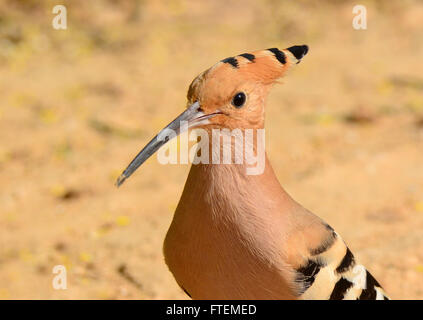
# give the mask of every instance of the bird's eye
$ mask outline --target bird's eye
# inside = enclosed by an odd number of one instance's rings
[[[232,100],[232,104],[237,108],[238,108],[242,107],[245,103],[246,99],[246,97],[245,93],[241,92],[238,92],[233,98]]]

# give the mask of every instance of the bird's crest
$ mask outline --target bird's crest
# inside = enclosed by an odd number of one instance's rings
[[[194,79],[189,88],[187,97],[189,102],[193,103],[196,99],[196,94],[208,79],[219,79],[219,81],[255,81],[264,84],[271,84],[284,75],[287,70],[293,65],[298,64],[308,51],[308,45],[297,45],[284,49],[280,50],[276,48],[271,48],[254,52],[241,54],[236,56],[225,58],[207,70],[203,72]]]

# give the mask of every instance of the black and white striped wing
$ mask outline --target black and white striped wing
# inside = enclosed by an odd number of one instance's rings
[[[387,300],[389,299],[379,283],[375,279],[364,266],[357,262],[352,253],[338,234],[329,227],[330,234],[326,240],[318,247],[310,252],[310,255],[304,264],[296,270],[297,274],[297,281],[302,289],[300,293],[300,299],[359,300]]]

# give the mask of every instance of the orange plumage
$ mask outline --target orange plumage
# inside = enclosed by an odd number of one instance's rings
[[[339,235],[327,224],[292,199],[280,185],[269,161],[265,155],[265,168],[261,174],[247,175],[247,162],[227,164],[200,163],[192,166],[184,190],[165,240],[164,251],[166,261],[177,282],[192,298],[199,299],[388,299],[380,285],[352,254]],[[195,78],[189,88],[187,109],[165,128],[175,129],[180,121],[188,121],[189,127],[203,129],[210,133],[214,129],[263,129],[266,97],[273,84],[280,78],[308,52],[308,46],[302,45],[281,50],[274,48],[239,55],[222,60]],[[161,141],[159,133],[138,155],[118,179],[118,186],[126,179],[149,157],[167,141]],[[253,143],[254,150],[258,152],[257,142]]]

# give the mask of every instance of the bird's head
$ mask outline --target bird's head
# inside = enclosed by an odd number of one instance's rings
[[[298,64],[308,51],[308,46],[294,46],[281,50],[274,48],[239,55],[234,57],[230,57],[222,60],[196,77],[190,85],[187,96],[187,109],[168,125],[143,148],[117,180],[117,186],[121,185],[135,170],[169,140],[167,132],[172,129],[176,134],[180,134],[184,130],[191,128],[201,128],[208,129],[217,128],[221,129],[226,128],[231,130],[236,129],[258,129],[264,127],[264,102],[272,85],[285,74],[292,65]],[[187,126],[181,127],[181,121],[187,122]]]
[[[271,87],[292,65],[297,64],[308,51],[308,46],[302,46],[295,46],[282,50],[274,48],[244,54],[224,59],[196,77],[191,84],[188,91],[188,109],[198,101],[198,114],[203,122],[194,124],[195,127],[212,127],[233,129],[238,128],[242,129],[251,128],[264,128],[264,102]]]

